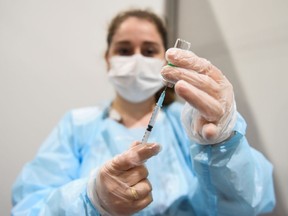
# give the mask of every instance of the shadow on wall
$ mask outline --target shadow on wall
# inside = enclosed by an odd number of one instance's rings
[[[252,146],[260,151],[267,156],[263,145],[261,145],[262,141],[258,131],[256,123],[246,98],[246,96],[242,86],[237,76],[238,72],[234,65],[232,57],[216,19],[210,4],[206,1],[199,1],[195,0],[187,1],[181,1],[181,2],[174,0],[168,0],[166,6],[166,14],[170,14],[167,19],[170,37],[170,46],[172,46],[177,36],[189,41],[192,42],[192,50],[198,55],[206,58],[223,71],[232,84],[234,88],[238,111],[243,115],[248,125],[247,138]],[[274,178],[277,202],[274,212],[266,215],[280,216],[285,215],[285,210],[277,182],[277,177]]]

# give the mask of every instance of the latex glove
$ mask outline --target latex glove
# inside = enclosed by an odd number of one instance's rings
[[[186,101],[182,114],[182,121],[188,135],[191,139],[200,144],[212,144],[219,143],[230,137],[231,135],[237,119],[236,110],[236,106],[234,98],[233,87],[231,84],[218,68],[211,64],[208,60],[199,57],[190,51],[187,51],[176,48],[170,48],[166,53],[166,58],[168,62],[172,63],[175,67],[167,65],[162,69],[161,73],[164,79],[175,84],[175,92]]]
[[[127,216],[139,211],[151,203],[153,199],[151,194],[152,188],[147,176],[148,176],[148,171],[144,164],[146,160],[155,155],[160,151],[160,146],[157,144],[142,144],[139,142],[135,142],[129,150],[115,157],[110,161],[106,162],[101,168],[97,174],[96,179],[93,179],[94,185],[92,190],[88,191],[88,195],[98,210],[100,211],[101,215],[109,215],[118,216],[123,215]]]

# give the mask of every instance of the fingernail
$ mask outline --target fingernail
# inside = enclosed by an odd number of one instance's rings
[[[165,75],[167,73],[167,69],[170,67],[168,62],[168,65],[167,65],[163,67],[162,66],[161,73],[163,75]]]
[[[162,148],[160,144],[156,143],[152,143],[154,144],[151,144],[150,149],[157,151],[157,153],[161,151]]]

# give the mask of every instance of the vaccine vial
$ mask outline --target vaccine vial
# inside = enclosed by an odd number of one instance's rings
[[[188,50],[186,51],[190,50],[191,44],[191,43],[185,40],[178,38],[175,43],[174,48],[178,48],[184,50]],[[174,88],[173,87],[175,83],[170,82],[165,80],[163,80],[164,84],[168,87],[170,88]],[[173,67],[177,67],[177,65],[173,65],[173,64],[168,62],[168,65]]]

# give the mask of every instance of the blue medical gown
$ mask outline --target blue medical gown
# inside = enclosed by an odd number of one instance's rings
[[[169,216],[216,215],[254,215],[272,210],[275,204],[272,175],[272,166],[260,153],[248,145],[245,135],[246,123],[239,114],[234,136],[224,143],[213,145],[199,145],[189,141],[181,125],[180,116],[182,105],[176,102],[162,110],[158,117],[152,133],[148,141],[162,144],[162,151],[156,156],[145,162],[149,172],[149,179],[152,185],[153,203],[135,215],[165,215]],[[13,202],[12,215],[65,215],[69,216],[78,215],[100,215],[88,198],[86,190],[88,177],[91,171],[100,167],[114,156],[128,149],[132,142],[142,138],[145,128],[135,128],[129,129],[107,117],[107,109],[89,108],[74,110],[66,114],[42,146],[34,159],[24,166],[13,187]]]

